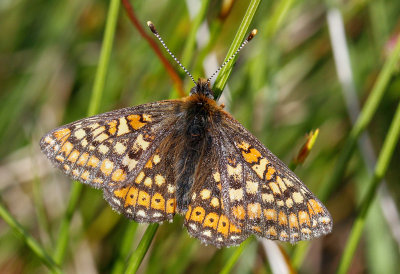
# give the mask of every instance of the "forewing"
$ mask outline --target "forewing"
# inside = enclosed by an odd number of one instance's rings
[[[219,164],[219,159],[221,156],[220,146],[216,136],[212,138],[212,145],[211,149],[205,151],[201,157],[198,165],[196,169],[195,177],[193,187],[190,194],[191,199],[185,217],[185,222],[184,224],[187,228],[190,235],[197,238],[206,245],[211,244],[220,247],[238,245],[249,236],[249,233],[241,229],[230,220],[224,209],[225,206],[222,200],[222,187],[221,182],[222,180],[220,171],[222,167]]]
[[[265,147],[249,132],[238,122],[231,117],[227,115],[221,128],[220,133],[224,140],[222,149],[225,153],[221,160],[226,167],[221,173],[228,178],[222,184],[223,193],[227,193],[224,197],[226,214],[241,228],[258,235],[271,239],[277,239],[293,243],[302,240],[306,240],[329,233],[332,228],[332,218],[323,204],[315,197],[292,171]]]
[[[52,162],[56,166],[72,178],[97,188],[115,188],[123,186],[135,179],[163,140],[169,135],[174,125],[179,118],[174,112],[179,100],[167,100],[113,111],[87,118],[65,125],[50,132],[43,137],[40,142],[41,149]]]

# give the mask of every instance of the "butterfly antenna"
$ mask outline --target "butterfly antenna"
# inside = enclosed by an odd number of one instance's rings
[[[232,55],[216,70],[207,80],[208,83],[210,83],[210,81],[221,69],[237,55],[242,49],[246,44],[252,40],[257,33],[258,32],[257,29],[253,29],[246,39],[243,42],[233,55]]]
[[[195,84],[197,84],[193,77],[190,73],[181,63],[169,49],[159,34],[154,25],[151,21],[148,21],[147,24],[154,35],[155,35],[166,50],[175,61],[185,72],[191,79]]]

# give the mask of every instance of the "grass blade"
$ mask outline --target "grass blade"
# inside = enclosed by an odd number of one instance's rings
[[[386,137],[376,165],[374,173],[367,185],[367,192],[361,203],[358,215],[352,229],[343,255],[339,265],[338,273],[346,273],[349,267],[355,251],[358,245],[359,240],[360,240],[365,223],[368,211],[376,193],[377,187],[378,187],[386,172],[395,148],[395,146],[398,141],[400,134],[400,102],[398,107],[388,133]]]
[[[127,274],[136,273],[136,272],[140,265],[148,250],[158,228],[159,224],[149,224],[139,244],[134,253],[130,257],[126,271]]]
[[[88,115],[91,116],[98,112],[102,94],[104,90],[104,86],[109,63],[114,37],[119,10],[120,2],[119,0],[112,0],[110,4],[110,8],[108,12],[105,30],[99,63],[97,70],[93,89],[88,111]],[[69,229],[70,223],[83,187],[83,185],[77,182],[74,182],[72,188],[66,212],[62,221],[54,257],[55,261],[60,264],[62,263],[65,255],[69,238]]]
[[[249,5],[244,16],[242,21],[232,43],[224,61],[226,61],[229,57],[233,55],[245,38],[248,33],[248,29],[251,23],[259,5],[262,0],[252,0]],[[226,66],[222,68],[218,75],[213,87],[214,94],[214,98],[218,99],[220,96],[232,71],[236,58],[233,58]]]
[[[25,230],[12,216],[6,208],[0,202],[0,215],[9,226],[21,237],[28,246],[43,262],[52,272],[57,273],[63,273],[59,267],[51,257],[35,239],[28,233]]]

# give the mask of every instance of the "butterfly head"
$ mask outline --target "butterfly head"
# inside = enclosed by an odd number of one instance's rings
[[[214,94],[210,86],[210,83],[205,79],[199,78],[199,79],[195,86],[191,89],[190,94],[191,95],[197,94],[206,96],[207,98],[214,99]]]

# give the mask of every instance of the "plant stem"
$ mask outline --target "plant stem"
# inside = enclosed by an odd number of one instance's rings
[[[231,273],[231,271],[234,266],[238,260],[245,249],[254,239],[251,237],[249,237],[237,247],[233,254],[223,268],[220,273],[221,274],[226,274]]]
[[[258,7],[261,0],[251,0],[246,12],[237,32],[224,61],[234,54],[245,38],[247,34],[250,24],[256,12]],[[228,79],[232,71],[234,63],[235,63],[236,57],[235,57],[224,67],[221,70],[218,75],[213,87],[214,94],[214,98],[217,99],[220,97]]]
[[[63,273],[59,267],[56,263],[51,257],[35,239],[23,228],[21,224],[18,223],[4,206],[0,202],[0,215],[4,220],[22,239],[28,246],[48,267],[52,272],[57,273]]]
[[[159,225],[158,223],[152,223],[154,224],[149,224],[138,246],[134,252],[131,256],[129,260],[127,268],[125,273],[131,274],[132,273],[136,273],[136,272],[140,265],[147,252],[154,237],[156,232]]]
[[[96,74],[90,102],[88,110],[88,115],[90,116],[94,115],[99,111],[99,107],[103,91],[111,53],[119,10],[120,2],[119,0],[111,0],[110,7],[108,12],[105,30],[98,68]],[[54,258],[57,263],[61,265],[63,261],[66,251],[69,239],[69,231],[70,223],[82,190],[83,185],[75,181],[72,186],[71,192],[66,212],[61,223],[60,231],[55,252]]]
[[[386,172],[388,167],[400,135],[400,102],[398,107],[388,133],[386,137],[376,165],[374,173],[367,185],[367,191],[365,196],[362,200],[359,210],[358,209],[359,214],[356,219],[354,224],[342,258],[339,265],[338,273],[347,273],[355,251],[362,234],[368,211],[373,201],[376,194],[376,191]]]

